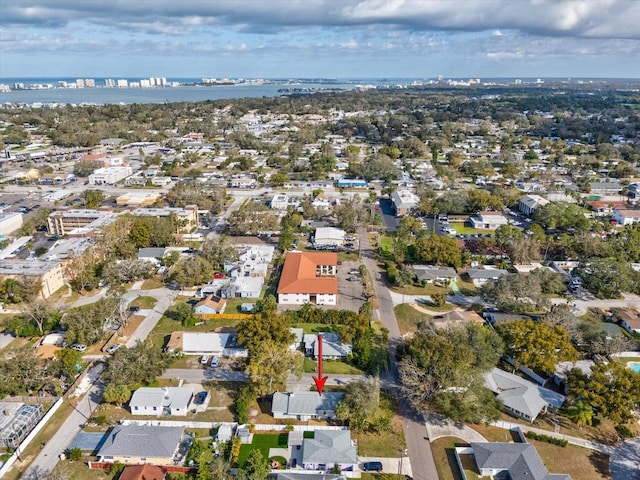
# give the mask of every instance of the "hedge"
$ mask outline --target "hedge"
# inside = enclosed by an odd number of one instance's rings
[[[526,437],[530,439],[541,441],[564,447],[568,446],[568,442],[567,440],[554,437],[542,434],[538,434],[531,431],[526,432]]]

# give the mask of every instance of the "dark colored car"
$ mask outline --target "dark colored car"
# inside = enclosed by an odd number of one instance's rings
[[[381,472],[382,470],[382,463],[378,461],[373,461],[369,462],[364,463],[362,468],[364,472],[372,471]]]

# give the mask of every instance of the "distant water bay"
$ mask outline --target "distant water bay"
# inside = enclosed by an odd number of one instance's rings
[[[295,89],[334,89],[351,90],[356,86],[352,83],[338,84],[334,83],[320,84],[305,84],[300,85],[280,84],[254,85],[187,86],[147,88],[60,88],[37,90],[18,90],[0,93],[0,104],[8,103],[31,104],[39,103],[48,104],[54,103],[71,104],[116,104],[192,102],[223,99],[272,97],[286,94],[281,91],[287,89],[289,93],[293,93]]]

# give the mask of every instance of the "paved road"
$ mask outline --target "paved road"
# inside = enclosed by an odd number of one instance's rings
[[[640,307],[640,296],[629,293],[623,293],[623,299],[615,300],[598,300],[600,299],[587,300],[575,299],[570,303],[575,304],[575,309],[581,314],[586,313],[588,308],[620,308],[629,307],[636,308]],[[559,298],[552,298],[551,301],[554,304],[566,304],[568,300]]]
[[[396,357],[396,350],[402,339],[394,311],[394,304],[388,287],[375,259],[375,255],[370,246],[368,235],[365,229],[360,229],[359,233],[362,259],[372,278],[378,302],[377,316],[389,333],[390,371],[381,378],[382,386],[395,395],[399,402],[403,423],[405,437],[414,479],[419,480],[435,480],[439,478],[437,472],[429,440],[427,439],[425,423],[421,413],[415,411],[404,397],[399,393],[399,378]]]
[[[47,442],[30,466],[25,477],[27,477],[34,472],[38,472],[42,474],[50,472],[54,469],[59,459],[58,455],[66,450],[79,431],[101,402],[103,386],[99,380],[102,366],[101,364],[92,368],[87,376],[91,379],[89,390],[80,400],[65,421],[51,438]],[[65,400],[65,402],[71,401],[75,404],[75,400]]]
[[[640,437],[629,440],[617,447],[611,456],[610,461],[610,473],[613,480],[640,480]]]
[[[0,334],[0,350],[4,348],[10,344],[16,337],[15,336],[12,332],[5,332]]]
[[[166,369],[160,378],[177,379],[181,379],[191,383],[201,383],[205,381],[221,381],[246,382],[248,379],[247,375],[243,372],[230,370],[223,368],[212,368],[203,369]]]

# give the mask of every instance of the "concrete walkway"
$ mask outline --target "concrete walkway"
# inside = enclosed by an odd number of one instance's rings
[[[454,437],[459,438],[469,443],[474,442],[488,442],[483,436],[471,428],[462,423],[455,422],[442,415],[433,412],[429,412],[424,415],[428,439],[431,441],[444,437]]]
[[[530,431],[539,434],[541,434],[556,438],[567,440],[569,444],[579,446],[610,455],[615,451],[615,446],[606,445],[594,442],[584,439],[553,432],[546,430],[535,428],[520,424],[502,421],[498,421],[491,424],[493,426],[505,429],[512,429],[518,427],[525,433]]]

